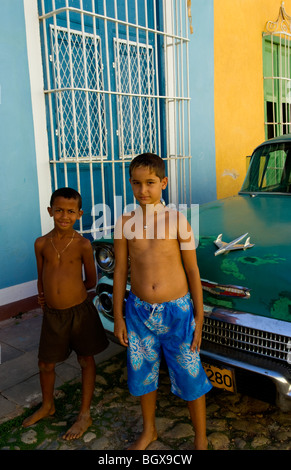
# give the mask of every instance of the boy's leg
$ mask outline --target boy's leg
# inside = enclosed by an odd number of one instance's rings
[[[139,438],[128,448],[131,450],[144,450],[149,446],[151,442],[157,440],[157,432],[155,424],[155,413],[160,362],[161,354],[161,347],[159,338],[155,333],[154,329],[150,328],[149,322],[151,314],[155,308],[150,304],[141,300],[130,291],[126,304],[126,323],[129,342],[129,346],[127,350],[127,360],[128,382],[130,393],[135,396],[140,396],[140,400],[143,420],[143,430]],[[146,354],[141,360],[140,353],[141,348],[146,351]]]
[[[82,370],[82,399],[80,411],[78,417],[76,421],[73,425],[66,433],[63,437],[66,440],[70,440],[77,439],[82,436],[85,431],[92,425],[92,420],[90,414],[90,408],[95,386],[96,368],[94,356],[78,356],[78,361],[81,366]]]
[[[207,450],[208,445],[208,441],[206,435],[206,407],[205,394],[195,400],[188,402],[188,406],[192,423],[194,427],[195,432],[195,436],[194,445],[196,450]]]
[[[140,436],[129,448],[129,450],[145,450],[151,443],[157,439],[157,432],[155,424],[155,410],[156,406],[157,390],[156,390],[141,396],[140,400],[141,404],[143,420],[143,430]]]
[[[55,363],[46,363],[39,360],[39,367],[40,381],[42,392],[42,400],[43,398],[42,406],[31,416],[27,418],[23,421],[23,426],[27,427],[35,423],[41,419],[45,417],[53,415],[55,412],[55,408],[53,394],[54,396],[55,370]]]

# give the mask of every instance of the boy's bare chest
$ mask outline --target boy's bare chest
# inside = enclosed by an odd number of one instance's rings
[[[175,251],[179,251],[179,245],[177,239],[172,239],[166,238],[162,239],[152,238],[145,238],[141,239],[133,239],[128,242],[129,253],[130,257],[141,261],[149,259],[153,260],[162,257],[174,255]]]
[[[67,247],[62,244],[56,244],[53,246],[49,241],[44,248],[43,253],[43,258],[45,265],[55,269],[62,268],[67,268],[69,269],[72,265],[81,264],[82,261],[80,253],[78,249],[76,249],[76,245]]]

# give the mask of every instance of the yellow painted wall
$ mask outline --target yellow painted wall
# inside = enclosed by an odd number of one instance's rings
[[[215,127],[216,163],[217,191],[217,199],[236,194],[240,189],[246,173],[246,156],[250,154],[256,146],[265,140],[264,125],[263,57],[262,48],[262,36],[267,20],[275,21],[278,16],[281,0],[214,0],[214,105]],[[285,12],[291,16],[291,0],[285,0]]]

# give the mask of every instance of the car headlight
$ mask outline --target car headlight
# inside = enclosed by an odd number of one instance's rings
[[[112,246],[106,245],[101,245],[96,247],[95,246],[95,251],[96,261],[98,266],[101,270],[106,272],[108,273],[113,272],[115,264],[114,251]]]

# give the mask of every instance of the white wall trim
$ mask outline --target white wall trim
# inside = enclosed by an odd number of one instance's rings
[[[30,79],[32,107],[34,130],[38,183],[41,225],[42,235],[53,229],[52,221],[47,212],[48,207],[51,194],[51,182],[49,158],[49,152],[46,119],[43,74],[39,25],[37,2],[36,0],[23,0],[25,19],[26,32],[27,50]]]
[[[30,281],[25,283],[13,286],[6,288],[0,290],[0,306],[1,306],[24,299],[30,297],[37,295],[37,280],[33,280],[35,281]]]
[[[175,47],[176,40],[171,35],[174,34],[173,25],[174,17],[173,6],[173,2],[169,2],[164,0],[163,4],[164,16],[164,31],[170,35],[165,38],[165,73],[166,95],[172,97],[176,97],[175,80]],[[172,156],[176,154],[177,150],[176,137],[177,124],[176,105],[175,99],[166,100],[167,140],[167,154]],[[169,189],[170,203],[177,205],[178,203],[178,198],[177,187],[175,183],[177,176],[177,168],[175,159],[170,160],[168,161],[169,181]]]

